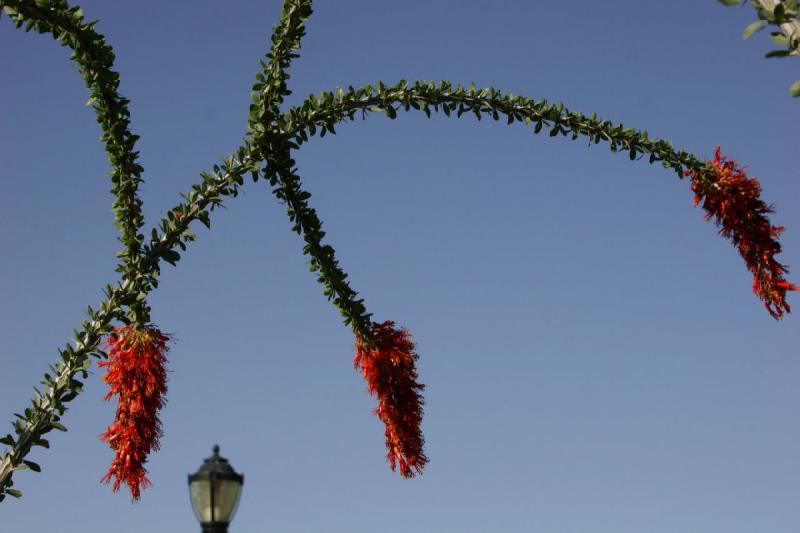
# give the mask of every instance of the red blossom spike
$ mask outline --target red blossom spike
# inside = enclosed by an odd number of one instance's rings
[[[110,387],[104,399],[108,400],[116,394],[118,402],[115,419],[100,439],[106,441],[116,453],[108,471],[100,482],[107,483],[113,479],[112,491],[118,491],[122,482],[128,486],[134,502],[140,499],[140,488],[151,485],[144,465],[150,452],[159,449],[159,439],[163,434],[158,412],[165,404],[164,396],[167,390],[166,354],[170,337],[152,325],[140,330],[128,325],[115,329],[106,341],[109,359],[97,365],[109,368],[103,379]]]
[[[398,464],[402,476],[408,478],[422,472],[428,461],[423,449],[424,441],[420,426],[423,414],[424,400],[421,393],[425,386],[417,382],[415,362],[418,358],[409,332],[403,329],[396,329],[392,320],[382,323],[372,323],[371,339],[356,338],[355,368],[360,368],[362,375],[367,382],[369,392],[378,398],[378,406],[374,413],[385,425],[386,444],[388,451],[387,458],[394,472]]]
[[[736,246],[753,276],[753,291],[763,302],[767,310],[773,318],[778,319],[792,310],[785,300],[786,292],[798,290],[798,286],[783,278],[789,269],[774,258],[782,249],[777,239],[784,227],[771,225],[768,216],[775,211],[772,205],[768,205],[760,198],[761,188],[758,179],[747,176],[745,170],[738,166],[737,162],[721,155],[719,146],[716,148],[714,160],[710,161],[711,172],[688,171],[684,174],[692,179],[691,189],[695,193],[694,205],[701,204],[706,213],[706,220],[714,219],[721,235],[727,238]]]

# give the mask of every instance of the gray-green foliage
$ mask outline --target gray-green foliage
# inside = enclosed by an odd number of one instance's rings
[[[765,57],[770,58],[779,57],[800,56],[800,20],[798,16],[800,12],[800,2],[796,0],[751,0],[750,4],[756,10],[757,20],[747,25],[743,32],[743,39],[748,39],[755,33],[768,26],[773,26],[775,30],[770,32],[770,38],[777,45],[783,47],[766,53]],[[800,79],[791,84],[789,91],[792,97],[800,97]],[[745,0],[718,0],[726,6],[734,6],[743,4]]]

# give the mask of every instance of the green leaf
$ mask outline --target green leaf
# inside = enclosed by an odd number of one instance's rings
[[[719,0],[720,3],[726,6],[735,6],[741,4],[742,0]]]
[[[41,472],[41,467],[36,463],[31,461],[23,460],[23,463],[31,470],[35,472]]]
[[[11,446],[15,443],[11,434],[7,434],[5,437],[0,438],[0,444]]]
[[[790,55],[790,52],[787,50],[773,50],[765,54],[766,59],[767,58],[778,57],[786,57]]]
[[[14,489],[5,489],[5,493],[15,498],[21,498],[23,494],[22,493],[21,491]]]
[[[743,39],[746,40],[750,37],[756,32],[764,27],[768,23],[763,20],[759,20],[748,25],[745,29],[742,36]]]
[[[64,425],[59,422],[51,422],[50,425],[55,429],[66,432],[68,430],[67,429]]]
[[[800,80],[796,80],[790,87],[789,91],[792,97],[800,97]]]
[[[782,33],[776,32],[772,32],[770,37],[775,44],[783,46],[789,46],[789,41]]]
[[[162,258],[166,261],[174,266],[176,262],[180,260],[180,254],[173,250],[165,249],[162,253]]]

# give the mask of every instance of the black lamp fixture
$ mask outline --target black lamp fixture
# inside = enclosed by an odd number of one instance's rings
[[[195,473],[188,476],[188,480],[192,506],[195,513],[201,524],[203,533],[227,533],[229,524],[233,517],[239,502],[244,476],[235,472],[227,460],[219,455],[219,446],[214,444],[212,456],[205,459],[199,470]]]

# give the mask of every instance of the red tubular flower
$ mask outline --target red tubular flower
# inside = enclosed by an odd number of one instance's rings
[[[729,239],[738,249],[748,268],[753,274],[753,291],[762,301],[772,317],[778,320],[792,309],[785,300],[786,292],[798,290],[798,286],[791,283],[784,278],[789,269],[774,258],[782,249],[777,239],[784,227],[771,225],[768,215],[774,212],[773,206],[765,204],[760,197],[761,187],[758,180],[747,176],[745,171],[737,165],[736,160],[730,160],[720,154],[720,147],[716,148],[714,160],[710,162],[711,176],[704,172],[688,171],[684,174],[692,179],[691,189],[695,193],[694,204],[703,203],[706,220],[714,219],[721,235]]]
[[[154,325],[139,330],[132,326],[124,326],[115,329],[106,341],[109,359],[99,363],[99,367],[109,367],[103,379],[111,387],[105,397],[106,401],[116,395],[118,399],[115,420],[99,438],[106,441],[116,453],[108,471],[101,481],[106,484],[113,479],[113,491],[118,491],[122,482],[129,486],[133,501],[140,499],[140,487],[150,486],[144,465],[150,452],[159,449],[159,439],[163,433],[158,413],[165,403],[167,374],[166,367],[169,336],[162,333]]]
[[[398,464],[403,477],[410,478],[423,471],[428,459],[423,450],[424,440],[420,426],[422,420],[424,400],[421,393],[425,386],[418,383],[415,362],[418,358],[409,332],[403,329],[396,329],[392,320],[379,324],[373,322],[370,340],[357,337],[354,366],[361,369],[362,375],[367,382],[369,392],[378,398],[378,407],[374,412],[385,425],[386,444],[388,451],[387,457],[393,472]]]

